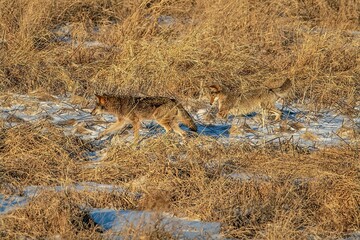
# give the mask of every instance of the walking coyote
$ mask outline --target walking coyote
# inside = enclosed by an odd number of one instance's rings
[[[227,88],[219,85],[212,85],[207,87],[211,106],[216,101],[218,101],[218,117],[226,118],[229,113],[236,115],[246,114],[257,111],[262,110],[264,115],[269,112],[275,114],[275,120],[280,120],[281,112],[275,106],[275,102],[280,98],[285,97],[288,93],[292,85],[291,80],[287,79],[281,86],[277,88],[267,89],[259,89],[251,90],[247,92],[243,93],[238,93],[231,91]]]
[[[165,128],[166,132],[173,130],[184,137],[187,133],[179,127],[179,120],[188,126],[190,130],[196,132],[197,128],[192,117],[189,114],[177,100],[164,97],[150,97],[120,96],[114,96],[106,95],[102,96],[96,95],[98,101],[91,114],[94,115],[102,113],[108,113],[116,115],[117,121],[106,130],[99,134],[99,139],[107,134],[120,129],[127,123],[131,123],[134,129],[134,133],[135,141],[138,141],[140,125],[142,120],[156,120],[161,126]]]

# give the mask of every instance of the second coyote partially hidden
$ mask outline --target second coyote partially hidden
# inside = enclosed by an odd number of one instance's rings
[[[120,129],[127,123],[131,123],[134,129],[135,141],[138,141],[140,125],[142,120],[156,120],[161,126],[165,128],[166,132],[173,130],[180,135],[185,136],[186,132],[179,127],[179,121],[181,121],[193,131],[196,132],[197,128],[192,118],[182,105],[175,100],[165,97],[146,97],[124,96],[110,96],[106,95],[102,96],[96,95],[98,99],[97,104],[91,113],[93,115],[101,113],[108,113],[116,115],[117,121],[107,129],[101,133],[100,132],[99,139],[107,134]]]
[[[281,86],[277,88],[267,89],[257,89],[253,90],[243,93],[238,93],[231,91],[227,88],[219,85],[212,85],[208,87],[208,92],[211,106],[215,101],[218,101],[218,113],[217,115],[225,119],[229,113],[236,115],[246,114],[260,110],[263,110],[263,115],[267,113],[271,113],[275,114],[275,120],[280,120],[281,112],[275,106],[275,102],[280,98],[285,97],[288,93],[292,85],[291,80],[287,79]]]

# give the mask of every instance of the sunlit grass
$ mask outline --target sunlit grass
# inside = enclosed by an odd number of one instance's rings
[[[299,1],[161,0],[137,1],[88,0],[84,1],[4,0],[0,2],[0,92],[29,93],[34,90],[60,95],[71,94],[91,102],[95,93],[116,93],[140,95],[160,95],[178,98],[185,106],[192,101],[200,105],[203,100],[202,86],[212,83],[224,84],[236,91],[244,91],[258,87],[276,87],[289,77],[295,83],[287,102],[304,104],[316,110],[330,106],[343,114],[354,115],[354,106],[359,104],[360,51],[359,20],[359,4],[355,1]],[[111,145],[97,167],[85,157],[92,145],[74,136],[66,136],[61,128],[46,121],[24,123],[10,129],[0,120],[0,192],[7,195],[19,194],[29,185],[50,186],[64,186],[80,182],[96,182],[124,187],[126,192],[142,194],[139,199],[126,194],[87,192],[45,192],[34,198],[24,207],[0,216],[0,237],[11,239],[18,238],[52,238],[57,237],[102,239],[99,229],[91,223],[84,223],[84,207],[143,210],[168,212],[179,216],[221,223],[223,235],[230,238],[281,239],[336,238],[360,229],[359,151],[357,146],[335,146],[312,152],[291,143],[277,145],[267,144],[256,147],[240,142],[221,143],[211,138],[202,136],[183,141],[173,136],[164,135],[144,140],[139,147],[120,142]],[[153,229],[145,236],[151,239],[170,238],[169,234],[159,229]],[[250,180],[238,179],[236,173],[251,176]],[[159,20],[166,16],[168,22]]]

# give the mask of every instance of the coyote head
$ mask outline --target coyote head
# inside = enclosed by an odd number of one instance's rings
[[[207,87],[208,91],[207,90],[210,102],[210,105],[213,105],[217,100],[218,104],[218,111],[217,116],[225,119],[227,116],[229,111],[228,107],[223,103],[226,102],[228,90],[225,88],[217,84],[215,85],[211,85]]]
[[[211,105],[213,105],[215,101],[217,101],[219,98],[219,93],[220,95],[222,91],[222,87],[219,85],[211,85],[206,88],[208,88],[208,92],[207,90],[209,96],[210,104]]]
[[[92,110],[91,114],[94,115],[100,114],[106,111],[106,98],[104,96],[100,96],[95,94],[95,95],[98,99],[98,103],[97,101],[95,108]]]

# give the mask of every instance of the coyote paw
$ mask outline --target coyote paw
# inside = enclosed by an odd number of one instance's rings
[[[192,131],[188,132],[187,131],[186,135],[182,136],[185,137],[194,138],[199,136],[200,135],[196,132]]]

